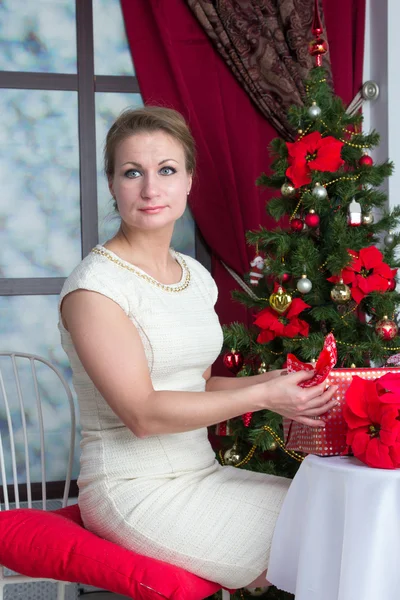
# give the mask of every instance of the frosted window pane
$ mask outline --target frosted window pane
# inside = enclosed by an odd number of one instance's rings
[[[67,357],[61,347],[59,332],[57,327],[58,317],[57,310],[58,296],[18,296],[14,297],[0,297],[0,350],[31,353],[41,356],[60,369],[75,396],[71,380],[71,373]],[[47,433],[45,441],[48,446],[46,453],[46,481],[58,481],[65,478],[65,460],[69,446],[69,409],[66,397],[62,394],[60,385],[54,375],[41,366],[38,370],[39,385],[43,404],[44,423]],[[29,442],[33,450],[31,457],[32,481],[40,481],[40,459],[37,417],[29,369],[23,375],[23,393],[28,415]],[[24,482],[25,470],[22,450],[23,446],[22,429],[16,394],[11,392],[13,421],[15,428],[18,451],[17,455],[18,469]],[[3,398],[0,393],[0,430],[7,453],[6,462],[10,462],[9,457],[8,431],[5,415]],[[11,370],[5,359],[0,359],[0,368],[6,380],[10,382]],[[73,478],[78,476],[79,450],[79,441],[77,440],[75,455]]]
[[[2,89],[0,93],[0,179],[2,183],[2,192],[0,196],[0,277],[53,277],[67,276],[81,259],[79,165],[77,93],[67,91],[12,90]]]
[[[114,209],[112,200],[104,173],[103,158],[103,150],[107,132],[121,111],[129,107],[135,108],[143,105],[140,94],[104,93],[96,93],[96,128],[97,150],[97,173],[99,228],[99,242],[103,243],[115,234],[119,226],[119,218]],[[176,224],[172,242],[172,246],[179,251],[195,257],[195,225],[188,207],[183,216]]]
[[[100,75],[134,75],[134,69],[129,47],[125,31],[122,12],[119,0],[93,0],[94,53],[95,74]]]
[[[68,73],[77,73],[76,58],[76,31],[75,2],[71,0],[1,0],[0,5],[0,70],[11,71]]]

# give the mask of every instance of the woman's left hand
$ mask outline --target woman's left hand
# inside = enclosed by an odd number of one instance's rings
[[[277,377],[287,375],[287,373],[286,369],[277,369],[275,370],[268,371],[264,373],[263,373],[258,376],[258,380],[260,383],[263,382],[271,381]]]

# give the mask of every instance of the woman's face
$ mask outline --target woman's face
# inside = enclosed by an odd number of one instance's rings
[[[109,188],[116,201],[121,218],[129,227],[139,229],[159,229],[173,225],[183,214],[192,182],[192,176],[186,170],[184,149],[180,143],[163,131],[145,132],[134,134],[124,140],[117,146],[115,154],[115,169],[113,179],[109,181]]]

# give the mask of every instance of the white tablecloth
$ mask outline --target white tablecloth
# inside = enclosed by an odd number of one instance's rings
[[[295,594],[296,600],[400,600],[400,470],[393,471],[369,468],[353,457],[334,457],[324,458],[310,455],[303,462],[290,488],[278,519],[274,535],[267,579],[279,588]]]

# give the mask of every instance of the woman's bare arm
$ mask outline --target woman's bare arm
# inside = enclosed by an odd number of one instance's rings
[[[152,385],[144,349],[138,331],[119,306],[108,298],[98,293],[85,290],[77,290],[67,295],[63,301],[62,310],[63,321],[71,336],[78,355],[88,375],[112,409],[132,432],[139,437],[188,431],[214,424],[250,411],[256,411],[268,408],[314,426],[323,426],[323,421],[308,418],[325,413],[333,404],[330,399],[333,392],[319,386],[306,390],[299,388],[296,383],[309,378],[310,374],[298,373],[244,388],[201,392],[155,391]],[[279,380],[285,381],[285,386],[279,385]]]

